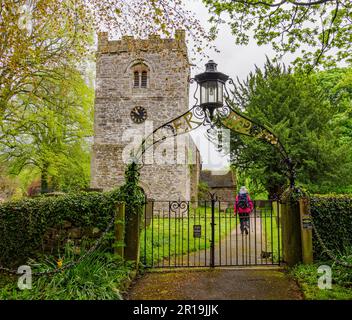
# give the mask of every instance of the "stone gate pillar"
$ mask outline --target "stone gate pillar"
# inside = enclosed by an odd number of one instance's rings
[[[138,267],[140,256],[140,237],[141,219],[142,213],[135,214],[131,214],[128,210],[126,213],[125,234],[125,246],[124,257],[126,261],[135,261]]]
[[[313,239],[312,230],[311,217],[308,212],[307,203],[304,199],[300,199],[299,202],[300,212],[301,232],[302,254],[302,260],[304,264],[309,264],[313,263],[313,244],[312,237]]]
[[[300,210],[299,205],[297,201],[291,201],[290,194],[285,195],[280,204],[281,208],[282,236],[282,246],[283,260],[288,266],[292,266],[302,261],[302,254],[301,231]]]
[[[135,261],[137,269],[140,261],[140,236],[142,225],[143,214],[145,211],[147,199],[145,195],[145,204],[139,209],[140,211],[136,213],[132,213],[127,210],[125,216],[126,216],[125,221],[126,219],[125,228],[125,249],[124,256],[126,261]]]

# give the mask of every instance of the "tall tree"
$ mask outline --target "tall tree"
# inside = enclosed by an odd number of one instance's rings
[[[86,17],[77,6],[74,0],[55,1],[51,0],[35,0],[31,1],[19,0],[1,1],[0,14],[0,27],[1,31],[0,46],[0,123],[6,111],[15,101],[19,95],[35,96],[40,91],[45,91],[44,85],[52,79],[58,80],[64,76],[58,72],[73,66],[81,59],[86,58],[88,46],[92,39],[92,29],[86,23]]]
[[[338,113],[314,77],[307,77],[300,74],[295,74],[279,65],[274,65],[268,61],[263,70],[256,68],[255,72],[250,74],[246,81],[238,83],[234,92],[235,102],[234,107],[243,111],[251,117],[273,129],[287,149],[288,153],[296,165],[297,177],[298,182],[317,192],[333,191],[337,187],[345,187],[352,184],[352,167],[351,158],[352,150],[350,146],[342,142],[339,136],[335,134],[335,124],[332,120]],[[252,138],[234,135],[231,140],[231,160],[233,165],[240,170],[245,170],[260,183],[264,185],[271,195],[280,191],[286,182],[284,176],[285,166],[275,148]]]
[[[186,29],[195,41],[195,50],[199,50],[208,45],[205,41],[206,34],[195,17],[183,7],[183,0],[73,0],[0,0],[0,121],[7,107],[16,99],[16,95],[26,93],[31,94],[44,84],[43,78],[56,78],[62,76],[56,72],[67,66],[71,67],[83,60],[87,59],[92,50],[92,30],[108,30],[117,36],[128,35],[144,37],[152,33],[157,33],[169,36],[175,33],[176,29]]]
[[[9,164],[12,173],[18,175],[24,168],[31,168],[40,172],[42,192],[47,192],[49,181],[55,179],[60,182],[59,175],[62,171],[68,173],[70,166],[75,172],[80,171],[83,179],[90,173],[86,170],[84,159],[88,153],[86,138],[92,135],[92,121],[93,89],[88,87],[78,72],[73,70],[57,71],[66,75],[64,80],[46,80],[45,90],[50,90],[49,95],[42,95],[40,91],[37,96],[20,95],[11,111],[7,113],[0,127],[1,142],[0,155],[1,159]]]
[[[332,121],[336,124],[335,134],[341,138],[341,141],[347,144],[352,144],[352,68],[338,68],[336,69],[329,70],[317,73],[314,76],[316,77],[317,81],[326,94],[337,113]]]
[[[258,45],[270,44],[277,53],[277,58],[287,53],[295,53],[300,50],[300,54],[295,64],[308,66],[309,70],[320,63],[330,65],[339,61],[352,62],[351,36],[352,32],[352,2],[348,0],[227,0],[203,0],[212,14],[213,30],[216,33],[218,23],[229,23],[237,44],[247,45],[253,36]]]

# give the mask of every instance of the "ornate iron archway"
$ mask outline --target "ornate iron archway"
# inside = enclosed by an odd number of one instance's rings
[[[294,189],[295,185],[295,167],[284,146],[277,135],[268,127],[253,120],[241,112],[234,110],[230,105],[230,95],[227,89],[226,84],[234,85],[234,81],[226,75],[217,71],[217,64],[211,60],[206,64],[206,71],[190,79],[190,83],[196,83],[197,87],[194,94],[195,104],[190,110],[167,122],[156,129],[148,136],[141,143],[132,156],[132,162],[139,164],[138,171],[143,167],[143,156],[147,150],[164,141],[169,138],[188,133],[202,126],[206,126],[210,127],[208,130],[215,127],[221,128],[222,127],[226,128],[237,134],[244,135],[258,139],[270,144],[276,148],[280,155],[282,160],[286,167],[285,175],[289,182],[290,189]],[[200,102],[197,96],[200,87]]]

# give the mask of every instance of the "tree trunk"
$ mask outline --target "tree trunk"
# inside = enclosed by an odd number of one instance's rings
[[[48,166],[49,165],[45,164],[42,169],[41,172],[41,194],[48,193]]]
[[[269,192],[269,199],[276,199],[279,195],[280,197],[281,187],[278,185],[271,185],[273,186],[269,187],[268,194]]]
[[[52,176],[54,177],[51,177],[51,190],[52,192],[57,191],[59,191],[59,182],[57,177],[56,176]]]

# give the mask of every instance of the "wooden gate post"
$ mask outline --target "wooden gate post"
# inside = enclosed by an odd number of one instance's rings
[[[293,266],[298,263],[302,261],[302,253],[301,232],[300,209],[298,201],[291,201],[289,193],[282,201],[280,204],[281,208],[282,235],[282,246],[283,258],[284,262],[286,262],[288,266]]]
[[[311,218],[308,213],[307,207],[307,203],[304,199],[300,199],[299,202],[300,212],[301,232],[302,254],[302,260],[304,264],[309,264],[313,263],[313,254],[312,233],[312,229]]]
[[[117,207],[115,218],[115,226],[114,230],[115,234],[115,242],[114,246],[115,248],[114,250],[115,254],[119,255],[123,260],[124,256],[124,250],[125,242],[124,244],[125,232],[125,203],[119,203]]]

